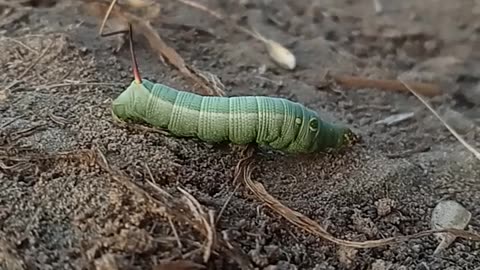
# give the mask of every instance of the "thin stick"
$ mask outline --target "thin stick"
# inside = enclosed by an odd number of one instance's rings
[[[16,43],[21,46],[34,53],[38,55],[40,53],[36,50],[35,50],[24,43],[16,39],[8,37],[3,37],[4,40],[8,40],[12,42]]]
[[[205,12],[209,14],[217,19],[222,21],[227,20],[226,16],[223,15],[218,12],[214,11],[203,5],[189,0],[176,0],[184,4],[200,10]],[[263,40],[253,32],[243,27],[238,25],[235,23],[233,23],[234,27],[248,35],[258,40],[263,42]]]
[[[48,51],[52,46],[54,43],[54,41],[51,41],[50,43],[35,60],[18,78],[18,80],[19,80],[25,76],[34,66],[38,64],[41,59],[45,56]]]
[[[183,247],[181,241],[174,224],[171,217],[169,216],[167,216],[168,221],[170,226],[172,230],[179,248],[180,249],[184,248]],[[145,167],[149,176],[151,180],[151,182],[147,180],[147,182],[158,190],[162,190],[155,185],[156,182],[154,177],[147,163],[145,163]]]
[[[195,217],[203,224],[206,234],[207,241],[205,245],[204,255],[203,258],[205,263],[210,259],[211,254],[215,239],[214,238],[214,225],[213,221],[214,221],[213,211],[208,211],[208,215],[203,211],[202,207],[195,197],[182,188],[178,187],[177,189],[182,193],[183,193],[186,199],[187,204]]]
[[[219,213],[215,222],[215,224],[219,224],[218,223],[224,211],[231,200],[233,196],[239,187],[241,183],[239,181],[236,186],[234,190],[231,193],[222,207]]]
[[[95,82],[72,82],[70,83],[62,83],[47,85],[42,85],[35,87],[38,88],[51,89],[60,87],[69,86],[120,86],[124,85],[123,83],[105,82],[107,83]]]
[[[104,28],[107,20],[110,14],[113,9],[114,6],[117,1],[118,0],[112,0],[112,1],[105,15],[100,28],[99,31],[99,35],[102,35],[103,31]]]
[[[210,230],[208,231],[206,247],[205,248],[205,252],[203,258],[205,263],[208,261],[211,256],[212,251],[213,249],[215,238],[215,223],[214,210],[209,209],[208,212],[208,222],[210,225]]]
[[[363,77],[358,76],[340,75],[329,75],[334,81],[343,86],[349,88],[374,88],[387,90],[394,91],[404,91],[409,90],[399,81],[395,80],[391,80],[371,79]],[[440,95],[441,91],[437,85],[425,83],[409,83],[413,86],[422,94],[430,97]]]
[[[268,206],[271,209],[296,226],[308,232],[339,245],[356,248],[371,248],[395,244],[409,240],[443,232],[448,232],[458,237],[475,241],[480,241],[480,235],[475,233],[457,229],[450,229],[428,230],[417,233],[411,235],[391,237],[377,240],[357,241],[350,241],[337,238],[328,232],[328,231],[315,221],[306,216],[301,213],[291,209],[284,205],[279,201],[267,192],[263,185],[260,183],[251,179],[252,170],[251,166],[253,159],[248,156],[238,162],[235,172],[235,181],[242,179],[246,186],[253,192],[255,196]]]
[[[174,235],[178,245],[178,248],[181,249],[183,248],[183,245],[182,244],[179,236],[173,222],[172,221],[171,217],[167,217],[169,224],[172,229]]]
[[[219,79],[215,77],[215,82],[207,81],[199,74],[204,73],[186,64],[184,59],[172,48],[166,44],[157,32],[152,26],[149,21],[135,15],[131,13],[127,10],[117,5],[111,12],[110,17],[114,17],[125,22],[125,24],[131,23],[136,28],[136,32],[142,34],[146,39],[151,48],[162,61],[168,62],[175,67],[186,77],[199,84],[205,91],[207,95],[213,95],[224,96],[225,94],[224,89],[218,88],[223,84],[217,83]],[[107,4],[93,1],[86,5],[86,11],[92,15],[98,17],[103,17],[103,16],[108,8]]]
[[[478,150],[477,150],[471,145],[464,140],[446,121],[442,119],[438,113],[423,99],[419,94],[404,82],[402,80],[398,80],[411,92],[429,109],[443,124],[456,138],[459,141],[471,152],[475,155],[476,158],[480,160],[480,154]]]
[[[23,115],[19,115],[21,116],[18,116],[8,121],[1,126],[0,125],[0,129],[2,129],[6,127],[22,117],[23,117]]]

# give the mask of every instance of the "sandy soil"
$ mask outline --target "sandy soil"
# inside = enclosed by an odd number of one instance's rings
[[[264,1],[268,6],[263,7],[254,1],[203,1],[237,18],[247,18],[261,33],[286,45],[298,58],[298,68],[291,72],[275,67],[266,55],[261,44],[200,11],[173,1],[162,1],[162,23],[153,24],[163,39],[191,65],[218,76],[225,86],[227,95],[264,95],[285,97],[302,103],[324,114],[330,120],[346,123],[363,136],[363,143],[344,153],[294,157],[271,152],[257,154],[254,179],[261,182],[269,192],[284,204],[317,221],[336,237],[360,241],[414,233],[430,228],[430,214],[437,202],[446,198],[458,201],[473,213],[469,230],[480,231],[480,206],[479,163],[414,96],[406,92],[320,87],[322,75],[327,72],[393,79],[400,75],[441,84],[445,94],[428,99],[470,143],[479,145],[480,89],[474,90],[480,78],[480,3],[476,1],[392,1],[384,6],[385,14],[375,15],[371,0],[351,1]],[[52,5],[18,9],[2,6],[0,53],[0,263],[5,269],[116,269],[149,269],[163,261],[184,258],[203,264],[209,269],[239,269],[239,264],[222,251],[214,252],[208,263],[202,261],[205,238],[190,227],[174,219],[171,225],[163,215],[166,210],[123,185],[98,165],[95,149],[102,151],[109,163],[154,197],[160,194],[148,184],[150,173],[160,187],[177,197],[180,186],[194,196],[202,205],[218,214],[234,190],[233,173],[239,157],[236,149],[226,145],[212,145],[193,139],[181,139],[150,131],[119,126],[110,118],[110,102],[132,81],[128,46],[113,54],[115,40],[96,37],[99,21],[65,1]],[[350,250],[321,239],[295,227],[263,205],[243,185],[234,193],[216,225],[216,230],[248,257],[253,267],[263,269],[475,269],[480,266],[480,243],[458,239],[439,256],[431,256],[438,242],[431,236],[381,248]],[[173,67],[161,63],[141,38],[136,35],[136,50],[142,76],[186,91],[194,91],[192,83]],[[392,115],[414,111],[414,117],[391,125],[375,123]],[[114,85],[69,85],[72,81],[118,83]]]

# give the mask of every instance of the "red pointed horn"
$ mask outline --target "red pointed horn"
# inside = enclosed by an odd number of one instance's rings
[[[137,62],[134,51],[133,40],[133,33],[132,26],[129,22],[129,40],[131,55],[132,58],[133,72],[135,80],[137,83],[141,84],[142,82],[138,68]]]

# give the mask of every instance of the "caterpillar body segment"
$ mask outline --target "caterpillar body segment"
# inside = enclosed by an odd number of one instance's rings
[[[307,153],[350,145],[355,142],[358,138],[350,129],[325,122],[315,112],[300,104],[286,99],[261,96],[227,97],[202,96],[194,93],[177,90],[162,84],[157,84],[148,80],[142,79],[133,81],[130,85],[113,103],[113,113],[120,119],[142,121],[166,130],[177,136],[184,137],[196,137],[207,142],[216,143],[228,141],[237,144],[247,144],[252,143],[291,153]]]

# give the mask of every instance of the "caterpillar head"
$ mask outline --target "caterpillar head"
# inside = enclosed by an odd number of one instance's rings
[[[308,148],[308,152],[314,152],[323,151],[329,149],[338,149],[346,147],[350,147],[354,145],[360,141],[360,136],[354,133],[351,129],[347,127],[334,125],[321,120],[317,115],[311,115],[307,125],[305,126],[309,129],[303,132],[305,140],[305,147]]]
[[[350,147],[360,142],[361,142],[361,137],[353,132],[352,130],[346,127],[345,126],[341,132],[341,138],[339,141],[339,146],[342,147]]]
[[[328,137],[329,139],[326,144],[325,146],[328,148],[335,149],[347,148],[352,146],[356,144],[360,141],[360,137],[356,134],[349,128],[344,126],[337,126],[335,127],[334,127],[331,133]]]

